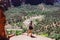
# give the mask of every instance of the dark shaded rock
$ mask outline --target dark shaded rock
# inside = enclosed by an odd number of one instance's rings
[[[13,6],[16,7],[21,5],[21,1],[19,0],[11,0]]]
[[[42,3],[43,0],[26,0],[25,2],[26,4],[37,5],[41,3]]]
[[[53,5],[54,4],[54,0],[45,0],[44,3],[48,5]]]
[[[25,2],[26,4],[37,5],[41,3],[44,3],[48,5],[53,5],[54,4],[54,0],[26,0]]]

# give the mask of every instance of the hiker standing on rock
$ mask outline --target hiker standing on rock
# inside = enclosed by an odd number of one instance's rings
[[[6,18],[4,14],[4,9],[1,5],[0,7],[0,40],[9,40],[7,37],[5,27],[6,22]]]
[[[29,26],[28,32],[27,35],[31,34],[29,35],[32,37],[33,25],[32,21],[30,21]]]

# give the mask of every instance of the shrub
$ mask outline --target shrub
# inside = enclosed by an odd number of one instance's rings
[[[18,30],[16,30],[16,35],[21,35],[22,33],[22,31]]]
[[[7,30],[7,34],[9,35],[12,34],[12,30]]]
[[[27,30],[27,28],[23,28],[23,32],[24,34]]]
[[[40,36],[48,37],[48,34],[47,33],[43,34],[45,33],[39,35],[42,35]]]
[[[52,35],[48,37],[53,38],[56,40],[60,40],[60,34],[52,34]]]

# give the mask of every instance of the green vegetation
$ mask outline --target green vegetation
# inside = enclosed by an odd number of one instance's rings
[[[40,34],[40,36],[48,37],[48,34]]]
[[[16,8],[15,6],[14,8],[11,8],[9,10],[5,12],[7,19],[10,23],[13,19],[14,21],[20,20],[21,21],[22,20],[22,21],[26,19],[25,16],[27,16],[28,19],[30,16],[36,16],[36,15],[52,14],[52,13],[55,13],[55,11],[59,11],[57,10],[59,7],[53,7],[53,6],[52,7],[51,6],[47,7],[47,5],[44,5],[45,8],[45,10],[42,11],[39,7],[41,7],[37,5],[36,7],[34,4],[32,7],[31,5],[23,5]],[[50,8],[51,7],[51,8]]]
[[[53,34],[48,37],[53,38],[57,39],[55,40],[60,40],[60,34]]]
[[[16,30],[16,35],[21,35],[22,33],[22,31]]]
[[[21,35],[23,32],[23,30],[7,30],[7,34],[10,35],[12,34],[17,35]]]
[[[46,15],[45,19],[41,21],[38,20],[36,20],[37,24],[35,25],[34,30],[36,34],[42,35],[41,36],[46,36],[47,37],[55,38],[56,40],[60,40],[60,26],[59,26],[60,25],[60,18],[58,18],[58,15],[54,16],[54,15],[50,15],[50,16],[49,15]],[[55,22],[57,22],[55,23]],[[55,24],[55,25],[54,25]]]
[[[35,27],[34,27],[34,33],[42,36],[50,37],[50,38],[53,38],[57,40],[60,40],[60,26],[59,25],[60,25],[60,7],[55,7],[55,6],[47,6],[47,5],[44,5],[45,9],[43,11],[41,9],[40,10],[38,5],[37,6],[31,6],[31,5],[23,5],[16,8],[16,7],[15,8],[12,8],[5,12],[6,16],[7,16],[7,20],[10,24],[14,25],[15,24],[18,25],[20,27],[23,26],[23,21],[33,16],[36,16],[37,15],[38,16],[38,15],[44,15],[45,16],[45,19],[41,21],[39,21],[38,19],[34,21],[37,22],[36,25],[34,25]],[[23,33],[26,32],[27,28],[22,28],[23,29],[23,31],[16,30],[16,33],[14,34],[19,35]],[[12,30],[11,31],[8,31],[9,34],[12,34]],[[54,24],[56,24],[55,26]],[[55,22],[57,22],[55,23]]]

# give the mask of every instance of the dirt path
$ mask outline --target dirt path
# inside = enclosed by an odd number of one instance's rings
[[[10,40],[53,40],[55,39],[51,39],[46,37],[38,36],[34,34],[35,38],[33,38],[29,36],[26,35],[26,33],[23,34],[18,36],[11,37]]]

